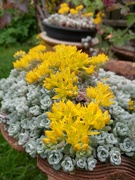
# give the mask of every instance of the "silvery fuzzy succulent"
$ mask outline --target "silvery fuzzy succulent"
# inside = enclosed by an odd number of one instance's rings
[[[44,144],[42,139],[43,137],[42,135],[41,137],[37,139],[37,153],[39,154],[43,154],[45,151],[45,144]]]
[[[82,158],[77,158],[75,159],[76,163],[76,166],[80,168],[81,169],[87,169],[87,158],[85,157],[80,157]]]
[[[59,170],[61,166],[60,164],[60,160],[61,161],[63,157],[63,153],[59,152],[61,151],[56,150],[52,150],[49,154],[47,158],[49,164],[52,165],[54,166],[52,167],[56,170]]]
[[[64,172],[70,172],[74,170],[75,166],[75,160],[68,156],[67,157],[63,157],[65,158],[63,159],[61,165]]]
[[[135,117],[135,112],[132,117],[134,118],[132,119],[128,122],[129,131],[129,135],[130,139],[134,140],[135,138],[135,119],[134,121]]]
[[[45,113],[40,116],[38,116],[38,119],[40,119],[38,126],[38,127],[42,128],[46,128],[47,130],[50,126],[50,122],[52,122],[50,120]]]
[[[29,108],[29,114],[33,114],[31,115],[36,116],[40,114],[41,114],[41,110],[40,106],[36,105],[35,105]]]
[[[36,143],[35,139],[31,139],[33,138],[29,139],[29,141],[24,145],[25,149],[25,150],[30,156],[34,158],[35,156],[36,158],[37,153],[36,148],[37,150],[37,141]]]
[[[20,121],[21,121],[21,116],[17,115],[17,112],[15,111],[9,114],[8,115],[9,121],[7,121],[7,125],[9,123],[14,123]]]
[[[23,145],[27,143],[29,138],[30,138],[29,133],[28,131],[23,132],[25,133],[20,133],[18,139],[18,143],[19,145]]]
[[[37,117],[32,117],[29,122],[29,127],[31,131],[38,128],[37,123],[38,125]]]
[[[132,118],[132,113],[131,115],[128,111],[124,110],[121,106],[120,107],[116,101],[115,104],[111,106],[110,105],[109,111],[111,115],[112,115],[114,119],[118,121],[120,120],[123,121],[121,120],[126,121],[127,121]]]
[[[116,165],[120,165],[121,163],[121,155],[120,150],[116,149],[112,149],[110,152],[110,160],[111,164]]]
[[[41,95],[40,88],[36,86],[32,85],[29,85],[28,88],[28,93],[26,94],[28,101],[31,101],[35,99],[40,97]]]
[[[107,133],[106,141],[108,146],[111,147],[114,145],[116,145],[117,147],[118,143],[118,140],[114,135],[113,133]]]
[[[26,117],[23,117],[25,118],[21,118],[21,126],[22,128],[28,130],[26,129],[30,129],[31,125],[30,122],[31,118],[29,117],[30,118]]]
[[[135,140],[133,140],[127,137],[127,138],[124,139],[122,143],[119,144],[121,151],[122,151],[126,154],[130,156],[133,156],[135,152]]]
[[[92,156],[88,158],[87,161],[87,169],[91,171],[96,167],[97,161],[93,156]]]
[[[9,124],[8,132],[9,136],[11,136],[18,137],[20,133],[21,128],[20,124],[21,123],[17,121],[17,123],[16,121],[13,125],[13,123]]]
[[[16,106],[16,109],[18,113],[19,114],[21,115],[22,114],[28,113],[27,112],[29,108],[26,103],[22,101],[21,103]]]
[[[113,130],[114,135],[117,136],[125,136],[129,135],[129,129],[126,123],[121,122],[117,122]]]
[[[98,144],[102,145],[105,144],[106,139],[108,135],[108,133],[104,131],[101,131],[99,135],[95,135],[96,140],[97,138]]]
[[[40,138],[40,136],[42,133],[41,129],[37,128],[36,128],[32,130],[30,130],[30,137],[34,139],[37,139],[39,136]]]
[[[9,78],[10,76],[12,78],[13,77],[17,78],[19,76],[20,72],[20,71],[16,69],[12,69],[10,72]]]
[[[97,151],[97,156],[98,158],[101,162],[105,162],[109,156],[109,147],[106,145],[100,145],[102,146],[98,146]]]
[[[42,99],[40,101],[41,107],[40,105],[41,109],[42,109],[46,111],[46,110],[50,109],[50,108],[52,105],[52,100],[49,95],[47,95]]]

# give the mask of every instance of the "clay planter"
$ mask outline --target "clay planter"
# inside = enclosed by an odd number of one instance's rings
[[[49,165],[47,161],[45,159],[41,159],[39,156],[37,159],[37,164],[38,168],[46,174],[48,175],[48,180],[135,180],[135,175],[134,177],[135,169],[135,160],[133,160],[130,158],[123,156],[122,158],[122,162],[120,166],[116,166],[112,165],[109,163],[103,163],[99,162],[96,167],[93,171],[79,170],[75,170],[75,172],[71,173],[66,173],[61,170],[57,171],[53,169],[51,165]]]
[[[0,124],[0,129],[2,134],[4,138],[8,143],[8,144],[16,150],[20,152],[24,152],[24,148],[22,146],[18,145],[17,139],[16,141],[13,137],[9,136],[7,131],[5,130],[4,129],[4,124]]]
[[[135,79],[135,62],[132,62],[120,60],[111,59],[113,60],[109,60],[107,64],[106,62],[105,69],[105,70],[114,72],[118,75],[123,76],[127,78],[132,80]]]

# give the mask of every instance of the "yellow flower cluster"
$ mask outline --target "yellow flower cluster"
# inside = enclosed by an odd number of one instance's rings
[[[61,6],[60,7],[58,11],[59,14],[65,14],[65,15],[69,13],[72,15],[81,14],[82,16],[89,17],[93,17],[94,13],[92,12],[86,12],[88,13],[84,12],[83,13],[84,7],[82,4],[77,6],[74,8],[70,8],[68,4],[67,3],[63,3],[59,5]],[[104,14],[103,12],[99,12],[99,14],[98,12],[94,20],[95,25],[96,24],[100,24],[102,21],[103,16],[104,18]]]
[[[135,111],[134,105],[135,107],[135,101],[131,99],[130,100],[128,103],[129,103],[129,110]]]
[[[38,61],[38,65],[37,66],[33,66],[34,68],[30,70],[29,71],[26,75],[26,81],[30,83],[43,82],[43,86],[47,89],[50,90],[54,90],[55,94],[54,99],[61,99],[64,101],[69,98],[70,98],[74,97],[78,95],[78,79],[83,77],[84,76],[92,75],[94,73],[97,66],[101,65],[108,60],[108,57],[103,54],[100,54],[97,56],[91,58],[90,59],[86,53],[81,52],[81,50],[77,50],[77,46],[73,46],[59,45],[55,46],[55,51],[53,52],[46,52],[45,54],[45,46],[41,45],[31,49],[28,53],[24,55],[18,60],[14,63],[14,67],[17,68],[26,68],[32,67],[32,65]]]
[[[71,13],[72,15],[77,14],[84,8],[83,5],[76,6],[75,8],[70,8],[68,4],[67,3],[64,3],[60,4],[60,7],[58,11],[59,14],[64,14]]]
[[[58,11],[59,14],[67,14],[68,13],[70,9],[67,3],[63,3],[59,5],[61,6],[60,7]]]
[[[15,68],[21,69],[24,68],[26,69],[31,67],[30,66],[33,61],[33,63],[37,62],[36,63],[44,60],[43,56],[45,52],[46,48],[44,45],[39,45],[31,49],[30,50],[27,54],[23,51],[19,51],[15,53],[14,57],[17,59],[16,62],[13,63],[14,67]]]
[[[102,112],[102,111],[97,103],[91,102],[87,106],[83,106],[80,104],[75,105],[74,103],[69,100],[65,103],[61,101],[54,103],[52,107],[52,112],[47,112],[48,116],[51,121],[50,131],[45,131],[46,138],[42,139],[44,143],[55,144],[63,140],[72,145],[75,151],[85,151],[89,150],[90,146],[89,135],[99,134],[100,133],[96,130],[100,130],[109,122],[110,118],[108,112],[109,111]]]
[[[99,12],[99,14],[98,12],[95,19],[94,20],[95,25],[96,24],[100,24],[101,23],[103,18],[105,15],[103,12]]]
[[[106,107],[112,105],[113,103],[114,96],[112,92],[111,90],[110,92],[109,85],[105,84],[107,85],[104,85],[103,82],[99,82],[96,87],[89,87],[86,89],[86,93],[87,97],[96,103],[100,106]]]
[[[108,106],[112,104],[112,100],[114,97],[112,93],[109,89],[109,86],[102,83],[97,83],[97,87],[87,87],[85,94],[87,100],[88,100],[86,104],[82,105],[81,103],[75,104],[72,100],[78,95],[79,91],[78,83],[81,83],[83,78],[89,78],[96,71],[94,70],[108,60],[108,57],[103,54],[99,54],[98,56],[90,57],[85,53],[84,54],[81,50],[77,50],[77,46],[73,46],[59,45],[55,46],[55,51],[49,52],[45,52],[46,47],[41,45],[33,48],[26,54],[20,51],[21,52],[16,53],[16,57],[22,55],[21,58],[14,63],[14,68],[25,68],[27,72],[26,77],[26,81],[29,83],[39,83],[43,85],[46,89],[54,91],[54,95],[53,99],[57,99],[57,101],[53,104],[51,113],[47,111],[48,117],[51,121],[50,126],[51,130],[46,130],[45,132],[46,138],[43,139],[44,143],[53,145],[58,143],[64,141],[72,146],[75,151],[89,151],[91,147],[90,148],[90,143],[89,136],[94,134],[98,134],[101,129],[109,122],[110,118],[108,111],[103,110],[102,107]],[[34,63],[37,64],[36,66],[32,64]],[[29,69],[27,68],[32,67]]]

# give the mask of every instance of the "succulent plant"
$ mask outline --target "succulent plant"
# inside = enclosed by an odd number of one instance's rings
[[[103,65],[106,55],[95,56],[90,59],[86,54],[79,51],[74,47],[62,45],[58,45],[55,52],[44,52],[45,46],[37,47],[37,50],[33,49],[21,59],[14,64],[15,69],[11,70],[9,77],[5,79],[0,79],[0,97],[1,103],[0,120],[8,134],[16,139],[19,145],[23,146],[25,150],[30,156],[35,157],[38,155],[45,159],[57,170],[61,168],[66,172],[72,171],[76,168],[85,169],[91,171],[95,168],[98,161],[105,162],[109,162],[114,165],[119,165],[121,162],[121,156],[124,155],[131,157],[135,157],[135,84],[135,80],[129,80],[112,72],[103,70],[99,65]],[[41,56],[33,62],[33,56],[31,51]],[[30,63],[26,64],[27,56]],[[89,66],[90,61],[94,64]],[[113,102],[109,100],[114,97]],[[26,60],[23,63],[23,58]],[[35,65],[37,61],[38,66]],[[95,71],[98,69],[97,74]]]

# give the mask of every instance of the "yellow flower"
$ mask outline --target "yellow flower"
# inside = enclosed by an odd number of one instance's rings
[[[26,52],[21,50],[19,51],[17,51],[14,55],[15,58],[18,59],[22,58],[25,54],[26,56]]]
[[[83,9],[85,7],[82,5],[78,5],[77,7],[76,5],[76,10],[79,11]]]
[[[59,15],[60,14],[67,14],[69,12],[70,8],[67,6],[65,6],[61,8],[58,10]]]
[[[69,5],[66,3],[62,3],[61,2],[60,7],[67,7]]]
[[[107,85],[103,84],[103,82],[101,82],[96,84],[98,85],[95,87],[88,87],[86,90],[86,94],[89,99],[97,103],[101,106],[109,106],[114,103],[113,102],[114,97],[113,92],[109,89],[109,85],[105,84]]]
[[[79,143],[74,145],[74,150],[76,151],[80,151],[81,149],[81,145]]]
[[[35,67],[33,66],[38,64],[34,62],[38,62],[42,61],[42,56],[43,58],[42,54],[43,55],[46,49],[46,46],[42,45],[37,45],[39,46],[36,46],[29,50],[30,51],[26,54],[23,53],[23,56],[17,60],[13,63],[14,67],[15,68],[20,69],[22,68],[27,69],[31,67]]]
[[[83,16],[88,17],[93,17],[93,12],[90,12],[83,14]]]
[[[98,56],[92,56],[90,59],[90,61],[92,65],[96,65],[97,66],[98,65],[99,66],[103,64],[109,60],[108,56],[104,55],[106,54],[101,53],[101,54],[96,55]]]
[[[71,8],[70,11],[70,12],[72,15],[77,14],[78,14],[78,11],[75,9]]]
[[[130,98],[129,105],[129,110],[135,110],[134,105],[134,101],[131,99]]]
[[[48,117],[51,121],[50,127],[52,132],[45,131],[47,138],[51,137],[50,142],[55,142],[54,140],[61,141],[64,138],[65,141],[73,146],[76,151],[80,151],[83,150],[87,151],[89,148],[89,142],[90,144],[89,135],[99,134],[98,133],[100,132],[91,130],[100,130],[109,122],[110,118],[108,111],[102,112],[98,104],[92,102],[87,105],[89,106],[81,106],[81,104],[74,104],[72,101],[68,100],[65,102],[60,101],[53,104],[51,112],[47,112]],[[52,140],[52,133],[53,134],[53,139]]]
[[[82,147],[83,150],[86,151],[90,148],[89,147],[88,144],[83,144]]]
[[[99,12],[96,16],[95,20],[94,18],[94,23],[96,24],[100,24],[102,22],[102,18],[106,15],[102,12]]]
[[[96,17],[94,20],[95,25],[96,24],[100,24],[102,22],[102,18],[100,17]]]
[[[93,74],[95,71],[96,66],[92,65],[89,66],[91,67],[86,68],[88,67],[83,67],[83,68],[86,72],[88,74]]]

